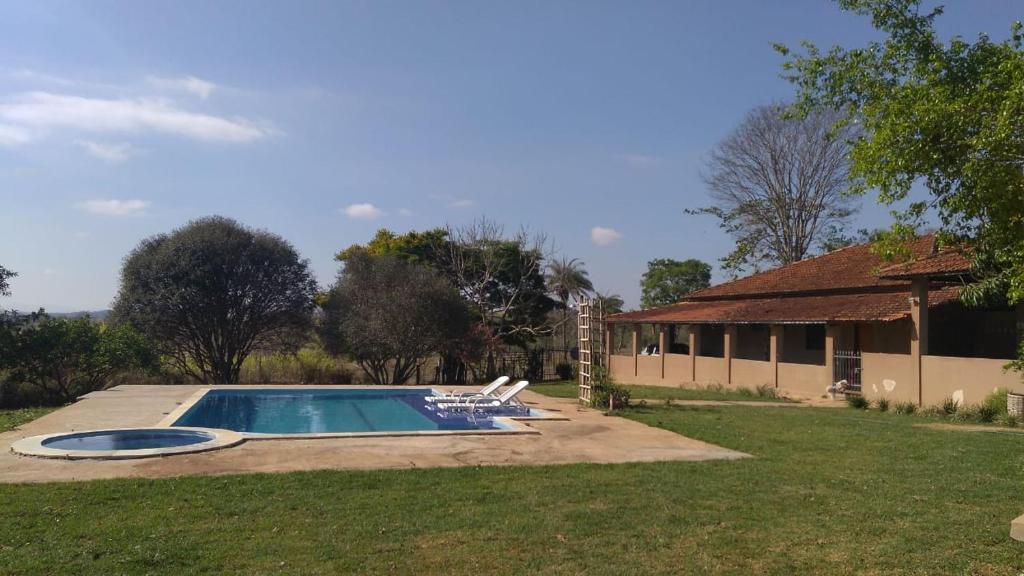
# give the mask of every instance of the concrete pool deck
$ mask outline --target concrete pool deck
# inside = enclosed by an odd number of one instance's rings
[[[747,455],[622,418],[604,416],[601,412],[579,407],[574,400],[549,397],[527,391],[521,397],[529,406],[564,415],[568,420],[542,420],[522,422],[538,434],[492,435],[394,436],[300,439],[257,439],[218,451],[134,460],[58,460],[20,456],[9,451],[12,443],[28,436],[93,429],[155,426],[203,387],[194,385],[170,386],[124,385],[93,394],[11,431],[0,434],[0,483],[86,480],[125,477],[153,478],[201,474],[223,474],[331,469],[383,469],[462,466],[648,462],[674,460],[693,461],[743,458]]]

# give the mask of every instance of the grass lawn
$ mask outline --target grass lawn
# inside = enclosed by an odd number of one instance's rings
[[[0,432],[7,431],[38,418],[51,411],[55,410],[55,408],[26,408],[22,409],[6,410],[0,408]]]
[[[756,391],[749,389],[741,391],[733,390],[693,389],[646,385],[622,385],[629,390],[633,399],[662,400],[668,399],[683,400],[728,400],[785,402],[790,401],[782,398],[766,398],[757,396]],[[561,381],[555,382],[531,384],[529,390],[553,397],[566,398],[576,398],[578,393],[576,381]]]
[[[1008,539],[1009,520],[1024,511],[1024,435],[933,430],[912,427],[919,419],[847,409],[809,409],[652,407],[627,411],[625,416],[752,454],[757,458],[726,462],[471,468],[360,472],[322,472],[146,480],[132,479],[66,484],[0,486],[0,574],[336,574],[340,573],[461,574],[1017,574],[1024,570],[1024,544]]]

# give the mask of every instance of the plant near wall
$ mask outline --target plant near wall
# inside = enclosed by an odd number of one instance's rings
[[[846,402],[850,407],[861,410],[867,410],[870,406],[870,401],[864,397],[860,395],[848,395],[846,398]]]
[[[885,398],[879,398],[875,403],[877,409],[881,412],[888,412],[890,408],[890,403],[889,399]]]
[[[902,402],[897,402],[894,407],[894,413],[902,415],[909,415],[914,414],[917,410],[917,406],[915,403],[908,401],[904,401]]]

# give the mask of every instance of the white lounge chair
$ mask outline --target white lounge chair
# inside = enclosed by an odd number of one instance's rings
[[[474,397],[485,396],[492,396],[502,386],[509,382],[510,378],[507,376],[501,376],[477,392],[457,392],[443,393],[437,396],[428,396],[425,398],[427,402],[436,403],[446,402],[447,403],[460,403],[465,402]]]
[[[452,403],[437,403],[438,410],[455,411],[470,411],[471,413],[479,411],[491,411],[503,408],[511,408],[526,409],[526,407],[516,396],[529,385],[528,381],[523,380],[515,384],[499,396],[480,396],[471,398],[468,402]]]

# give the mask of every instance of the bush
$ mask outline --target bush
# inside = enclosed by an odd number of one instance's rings
[[[960,407],[958,402],[951,397],[946,397],[942,402],[939,407],[939,413],[946,415],[952,415],[956,413]]]
[[[573,364],[566,362],[560,362],[555,367],[555,372],[559,380],[572,380],[574,377],[574,369]]]
[[[875,402],[877,409],[881,412],[887,412],[890,407],[890,403],[889,399],[885,398],[880,398]]]
[[[756,397],[756,391],[746,387],[740,387],[735,390],[740,396],[747,397]]]
[[[606,383],[591,387],[591,406],[598,409],[624,408],[629,406],[630,398],[630,392],[626,387],[611,383]]]
[[[987,396],[983,401],[983,405],[992,411],[994,417],[1007,414],[1007,405],[1008,389],[1004,388],[998,388]]]
[[[984,402],[983,404],[979,405],[975,411],[977,417],[980,422],[987,423],[993,422],[1000,414],[995,408]],[[1005,403],[1004,405],[1004,412],[1005,410]]]
[[[756,393],[758,397],[769,399],[774,399],[778,397],[778,393],[776,388],[771,384],[766,383],[759,385],[756,389]]]
[[[1018,417],[1013,415],[1006,414],[997,418],[996,422],[1000,425],[1006,427],[1014,428],[1018,426],[1020,422]]]
[[[870,406],[870,402],[865,398],[861,395],[846,395],[846,401],[850,407],[857,409],[864,410],[868,409]]]
[[[917,406],[915,403],[908,401],[902,402],[897,402],[894,407],[895,413],[900,414],[907,415],[914,414],[917,410]]]

